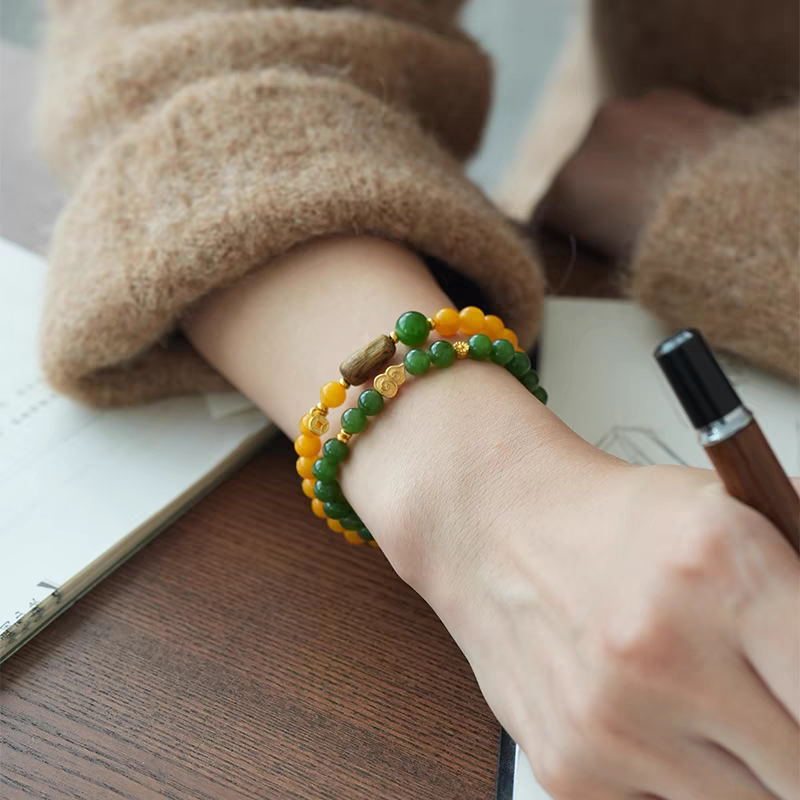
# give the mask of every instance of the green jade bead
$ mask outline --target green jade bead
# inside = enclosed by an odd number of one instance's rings
[[[422,350],[415,349],[409,351],[404,358],[404,365],[406,370],[413,376],[420,376],[428,372],[431,366],[431,359],[428,353]]]
[[[327,482],[317,481],[314,486],[314,491],[316,498],[324,503],[339,500],[342,496],[340,487],[337,481]]]
[[[365,541],[370,542],[368,541],[373,541],[374,538],[366,527],[362,527],[357,530],[357,534]]]
[[[449,367],[455,362],[456,354],[454,347],[449,341],[439,340],[432,343],[429,349],[429,356],[433,366],[440,369]]]
[[[501,366],[505,366],[510,363],[516,353],[514,345],[506,339],[498,339],[493,343],[490,357],[493,362]]]
[[[522,379],[531,369],[531,364],[530,359],[525,352],[516,352],[511,361],[506,365],[506,369],[513,375],[519,379]]]
[[[520,382],[529,392],[534,393],[537,388],[539,388],[539,376],[536,370],[532,369],[524,375],[520,380]]]
[[[355,531],[363,527],[363,523],[358,516],[353,513],[351,508],[351,513],[340,518],[339,521],[342,527],[346,530]]]
[[[349,517],[353,514],[353,510],[349,503],[343,499],[330,501],[324,503],[324,510],[327,517],[336,520],[341,520]]]
[[[540,386],[531,393],[544,405],[546,405],[548,400],[548,395],[544,387]]]
[[[383,396],[377,391],[373,389],[368,389],[361,394],[358,400],[358,406],[366,415],[371,416],[377,415],[383,410],[385,402]]]
[[[397,321],[395,331],[400,342],[409,347],[417,347],[426,341],[430,332],[430,327],[426,316],[419,312],[414,311],[410,311],[403,314]]]
[[[340,463],[346,460],[349,454],[349,449],[348,445],[335,438],[327,440],[323,447],[323,455],[336,463]]]
[[[312,468],[312,472],[319,482],[329,483],[336,480],[338,472],[338,463],[327,457],[320,457],[314,464]]]
[[[469,357],[474,360],[481,361],[487,361],[490,357],[492,350],[492,340],[485,334],[475,334],[469,338],[468,342],[470,346]]]
[[[341,420],[341,424],[344,431],[351,434],[357,434],[363,432],[367,426],[367,416],[365,412],[359,408],[349,408],[343,414]]]

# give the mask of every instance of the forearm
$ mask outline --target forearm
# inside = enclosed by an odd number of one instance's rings
[[[462,527],[471,525],[478,534],[474,542],[488,541],[489,530],[503,528],[495,512],[483,520],[480,509],[497,508],[501,496],[509,510],[535,491],[537,480],[553,480],[577,450],[591,450],[527,393],[509,373],[490,364],[463,362],[451,369],[415,382],[381,415],[380,422],[358,441],[341,479],[345,493],[396,566],[414,585],[434,583],[424,571],[456,554],[452,550],[473,540]],[[450,303],[419,259],[406,249],[380,239],[342,238],[309,244],[290,253],[246,281],[212,296],[185,321],[184,330],[201,354],[255,402],[290,436],[296,435],[298,419],[318,400],[319,386],[338,377],[338,365],[343,358],[381,332],[389,332],[400,313],[413,309],[429,314]],[[353,388],[346,406],[355,403],[359,389]],[[339,409],[331,412],[332,429],[336,430]],[[492,495],[492,502],[482,503],[478,499]]]
[[[412,308],[431,313],[449,302],[421,261],[411,251],[385,240],[365,237],[344,237],[322,240],[298,248],[233,287],[212,295],[184,321],[184,330],[204,357],[265,411],[287,435],[296,436],[298,419],[318,400],[320,385],[339,378],[338,365],[345,357],[382,332],[388,333],[401,313]],[[330,412],[334,423],[341,408]]]

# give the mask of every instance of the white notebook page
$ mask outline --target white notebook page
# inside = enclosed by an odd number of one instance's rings
[[[257,446],[269,430],[266,419],[253,409],[213,416],[205,396],[174,399],[128,410],[96,412],[55,395],[44,383],[39,372],[37,333],[45,271],[42,259],[0,238],[0,560],[4,566],[0,588],[0,658],[11,651],[47,617],[75,599],[68,590],[72,580],[82,593],[208,485],[212,477]]]
[[[542,382],[549,394],[549,407],[585,440],[635,464],[685,464],[697,467],[711,466],[691,426],[651,354],[659,343],[673,332],[636,305],[623,301],[572,299],[550,299],[546,306],[540,361]],[[728,357],[719,358],[743,400],[753,412],[787,473],[800,477],[800,392],[794,385]],[[513,800],[547,800],[548,796],[536,781],[526,757],[517,749]]]

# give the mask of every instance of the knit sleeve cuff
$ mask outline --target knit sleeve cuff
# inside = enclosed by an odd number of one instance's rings
[[[800,138],[798,131],[797,107],[771,113],[739,127],[704,155],[683,165],[660,191],[630,264],[629,292],[661,318],[676,326],[699,326],[713,343],[769,368],[796,377],[800,371],[800,326],[797,315],[800,292],[800,234],[797,222],[800,215],[800,178],[797,167]]]
[[[147,401],[169,394],[222,388],[225,382],[175,332],[182,316],[211,291],[235,282],[301,243],[334,233],[384,236],[444,262],[478,284],[499,314],[530,343],[538,324],[544,282],[525,243],[474,186],[464,179],[460,165],[407,115],[389,108],[374,97],[334,77],[311,76],[296,71],[271,69],[224,76],[188,86],[155,112],[132,126],[100,155],[82,177],[55,231],[50,254],[50,277],[43,320],[42,345],[44,372],[54,387],[82,401],[105,406]]]

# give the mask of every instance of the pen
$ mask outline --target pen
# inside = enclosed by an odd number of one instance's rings
[[[762,514],[780,531],[796,551],[800,554],[800,499],[749,409],[745,407],[715,358],[701,332],[695,329],[685,329],[661,343],[653,354],[697,432],[699,440],[717,472],[728,494]]]

